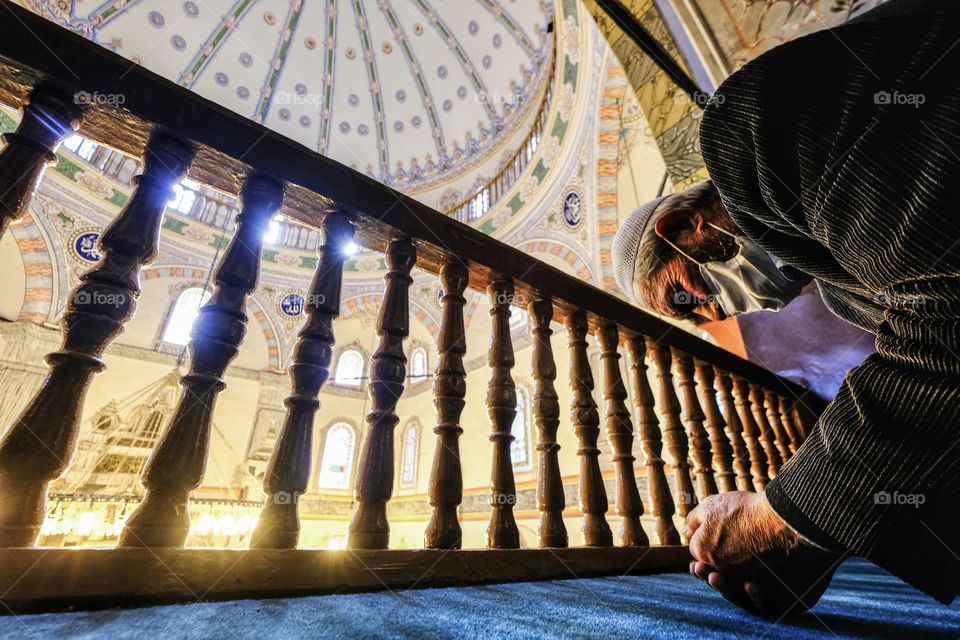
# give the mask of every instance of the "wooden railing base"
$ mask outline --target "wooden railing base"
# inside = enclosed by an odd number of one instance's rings
[[[503,550],[325,550],[93,549],[31,548],[0,550],[0,593],[4,593],[2,614],[210,601],[246,598],[271,598],[386,590],[653,573],[686,568],[691,556],[685,546],[641,548],[587,548]]]

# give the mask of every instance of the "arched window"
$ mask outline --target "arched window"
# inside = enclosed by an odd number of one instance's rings
[[[359,386],[362,380],[364,369],[364,358],[362,353],[356,349],[347,349],[340,353],[337,363],[334,379],[337,384],[353,386]]]
[[[514,440],[511,446],[511,458],[514,468],[521,470],[527,470],[531,468],[532,464],[530,440],[531,438],[529,397],[526,390],[518,386],[516,390],[517,398],[517,412],[511,430]]]
[[[164,416],[162,412],[158,410],[154,410],[149,413],[144,421],[141,430],[141,437],[149,439],[153,439],[158,438],[163,421]]]
[[[428,363],[427,362],[427,351],[422,347],[416,347],[412,352],[411,357],[410,374],[411,382],[418,382],[427,378]]]
[[[415,486],[416,482],[416,475],[418,456],[419,432],[419,427],[415,424],[411,424],[405,429],[402,442],[400,486],[406,488]]]
[[[324,439],[318,483],[318,488],[337,489],[344,489],[348,488],[354,449],[355,440],[354,429],[347,423],[337,423],[329,428]]]
[[[190,338],[190,332],[202,306],[210,297],[211,293],[199,287],[191,287],[181,292],[168,318],[162,336],[164,342],[177,345],[186,345]]]

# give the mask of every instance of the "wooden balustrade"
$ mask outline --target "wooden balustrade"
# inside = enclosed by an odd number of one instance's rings
[[[463,481],[459,445],[459,438],[463,431],[460,425],[460,417],[465,405],[466,385],[466,373],[463,360],[466,350],[464,317],[465,291],[469,276],[468,268],[464,263],[455,260],[446,263],[441,270],[443,316],[438,343],[438,359],[434,384],[434,400],[437,416],[437,426],[433,429],[437,437],[429,489],[432,511],[425,535],[425,548],[456,549],[462,547],[462,534],[456,510],[462,499]]]
[[[291,393],[284,402],[287,412],[265,475],[263,487],[267,496],[264,508],[250,541],[253,548],[295,548],[299,537],[300,525],[298,511],[299,498],[306,492],[311,466],[311,446],[315,415],[320,406],[318,394],[329,375],[334,341],[333,322],[339,316],[343,265],[346,257],[344,249],[353,237],[353,225],[349,216],[335,210],[324,217],[318,264],[305,306],[307,319],[300,333],[290,369]]]
[[[560,422],[560,405],[554,382],[558,374],[551,342],[552,330],[550,326],[553,315],[553,305],[549,298],[540,298],[528,303],[528,311],[532,321],[534,342],[531,368],[535,383],[533,404],[534,418],[538,433],[538,475],[537,494],[538,508],[541,514],[538,535],[540,547],[567,547],[568,538],[562,515],[565,503],[558,453],[560,448],[557,442],[557,434]]]
[[[580,460],[579,504],[583,519],[582,531],[584,544],[588,546],[613,546],[612,532],[605,518],[608,505],[606,493],[599,465],[599,450],[597,446],[600,419],[598,409],[593,397],[594,380],[587,354],[587,341],[588,325],[586,315],[580,312],[568,315],[565,322],[570,356],[569,375],[573,394],[571,404],[571,419],[579,444],[577,454]]]
[[[604,393],[607,437],[614,452],[613,459],[615,474],[615,511],[622,519],[622,526],[618,537],[620,546],[649,546],[649,541],[640,523],[643,507],[636,481],[632,451],[634,436],[630,415],[626,405],[627,393],[620,370],[619,337],[618,326],[611,321],[600,325],[597,335],[601,350],[601,366],[604,377]]]
[[[802,439],[794,423],[793,415],[790,409],[791,405],[788,399],[781,394],[778,398],[778,403],[780,415],[789,440],[789,446],[791,454],[795,454],[802,443]]]
[[[764,405],[765,399],[763,391],[759,385],[750,383],[749,388],[749,399],[758,430],[758,437],[766,457],[768,478],[772,479],[776,477],[783,462],[776,445],[774,431],[767,419],[767,415]]]
[[[160,134],[151,139],[144,154],[145,169],[130,200],[118,216],[104,231],[99,244],[101,259],[97,265],[80,277],[80,283],[71,293],[62,319],[63,343],[61,349],[45,357],[50,370],[41,388],[5,435],[0,446],[0,496],[0,546],[30,546],[35,539],[45,514],[45,497],[48,483],[65,471],[75,448],[84,398],[94,375],[105,368],[102,356],[105,349],[122,331],[133,314],[140,292],[139,271],[156,257],[163,211],[173,184],[184,175],[192,156],[191,148],[176,139]]]
[[[187,505],[190,492],[199,486],[206,468],[214,408],[219,394],[225,386],[223,376],[227,366],[236,356],[246,331],[245,302],[257,285],[263,239],[270,219],[283,202],[283,187],[273,179],[253,174],[247,178],[241,194],[242,208],[237,221],[237,228],[218,266],[214,277],[215,287],[210,299],[200,310],[192,329],[189,349],[191,356],[190,372],[180,378],[182,391],[174,415],[143,469],[142,480],[146,493],[140,505],[127,521],[119,540],[119,547],[177,547],[183,545],[188,535],[190,523]]]
[[[709,437],[704,427],[705,416],[700,406],[695,384],[693,359],[687,354],[674,350],[673,359],[676,367],[679,386],[682,392],[684,404],[683,419],[686,425],[694,474],[696,479],[698,493],[701,498],[718,493],[712,465],[713,456]]]
[[[647,375],[646,354],[646,340],[641,336],[633,336],[627,341],[631,360],[631,376],[633,384],[633,395],[637,419],[637,423],[645,458],[649,510],[654,520],[654,531],[658,545],[673,545],[680,544],[680,538],[673,521],[675,509],[661,456],[663,447],[659,424],[654,408],[654,399]]]
[[[736,411],[742,428],[742,432],[749,454],[753,484],[756,491],[763,491],[770,479],[766,454],[760,440],[759,427],[754,417],[754,413],[751,404],[749,382],[736,376],[733,380],[733,389]]]
[[[782,462],[786,462],[792,456],[789,439],[785,428],[782,422],[779,409],[779,399],[773,391],[768,389],[761,390],[764,401],[764,406],[766,410],[767,420],[771,427],[775,438],[775,445]]]
[[[409,334],[409,287],[412,282],[410,272],[416,260],[416,248],[409,238],[392,240],[386,250],[387,273],[384,278],[386,286],[377,321],[378,346],[371,358],[369,392],[371,411],[366,415],[367,436],[362,449],[356,484],[357,509],[350,524],[348,546],[355,549],[387,549],[389,540],[389,526],[386,513],[386,506],[392,494],[394,478],[394,431],[399,419],[396,412],[396,405],[403,391],[406,374],[406,357],[403,350],[403,342]]]
[[[696,377],[705,414],[706,426],[709,435],[713,457],[712,461],[716,483],[720,492],[726,492],[738,490],[733,467],[733,449],[725,431],[726,423],[717,402],[717,391],[715,387],[715,373],[713,367],[699,358],[696,362]]]
[[[15,132],[5,133],[2,137],[6,145],[0,153],[0,238],[4,235],[10,223],[20,219],[27,207],[47,165],[57,162],[56,150],[65,137],[78,127],[82,110],[67,88],[40,85],[31,92],[28,102],[21,107],[22,117]]]
[[[83,113],[82,135],[126,154],[144,155],[146,165],[131,200],[102,236],[102,262],[83,276],[64,317],[64,347],[48,357],[51,369],[46,382],[0,445],[0,545],[31,545],[43,520],[46,484],[67,468],[85,392],[106,348],[130,317],[139,289],[137,271],[154,256],[164,204],[190,164],[190,179],[218,193],[242,193],[237,229],[215,273],[213,297],[201,310],[190,340],[191,364],[174,414],[142,474],[147,493],[120,536],[119,546],[142,547],[92,556],[80,549],[71,557],[112,569],[126,557],[150,566],[144,578],[158,575],[154,557],[220,594],[308,593],[318,584],[375,587],[360,565],[389,573],[380,585],[445,584],[454,578],[474,582],[561,576],[571,567],[583,576],[686,565],[674,516],[685,517],[701,497],[735,488],[762,490],[780,463],[764,450],[786,459],[801,445],[815,414],[789,397],[805,397],[803,389],[614,297],[203,99],[5,1],[0,3],[27,28],[7,30],[0,42],[0,102],[25,105],[34,78],[64,82],[61,56],[69,59],[85,91],[125,95],[124,110],[93,103]],[[291,368],[286,416],[264,479],[265,503],[249,549],[236,559],[244,571],[232,574],[227,551],[180,550],[189,531],[188,500],[204,474],[214,406],[246,330],[245,301],[257,282],[262,242],[269,220],[283,202],[283,214],[313,232],[322,227],[323,242]],[[300,529],[297,498],[306,488],[310,469],[311,435],[320,390],[329,373],[344,259],[340,249],[352,236],[360,247],[386,254],[387,271],[368,386],[370,401],[356,475],[356,503],[347,541],[352,553],[295,550]],[[421,552],[387,551],[390,529],[386,511],[393,492],[397,403],[404,390],[411,273],[414,265],[441,277],[443,310],[434,388],[436,446],[429,488],[430,515]],[[486,403],[491,423],[492,462],[487,552],[463,551],[458,509],[464,493],[459,441],[466,394],[465,289],[487,292],[491,303],[490,377]],[[533,333],[532,367],[538,459],[536,470],[539,544],[551,550],[522,550],[514,508],[518,499],[510,451],[518,399],[511,374],[514,363],[509,310],[517,295],[528,301]],[[556,433],[561,426],[551,325],[554,319],[565,324],[569,351],[570,421],[578,443],[578,486],[584,548],[565,548],[564,493]],[[608,505],[598,446],[600,421],[587,347],[592,333],[600,344],[607,435],[612,449],[616,512],[624,522],[617,549],[606,517]],[[51,575],[71,575],[70,556],[23,555],[26,550],[0,550],[0,564],[18,567],[35,560],[43,581],[0,585],[15,602],[51,597]],[[29,148],[31,119],[0,154],[0,185],[10,183],[17,153],[43,161],[73,125],[71,105],[61,105],[57,135]],[[645,458],[648,506],[658,547],[647,549],[632,448],[634,436],[620,364],[620,341],[628,347],[637,432]],[[21,211],[40,174],[24,173],[29,185],[17,199],[2,200],[3,212]],[[50,97],[38,89],[24,109],[24,120]],[[651,357],[659,388],[655,397],[648,375],[646,356]],[[93,590],[124,600],[106,579]],[[666,446],[675,486],[672,492],[662,455]],[[307,569],[323,578],[306,583]],[[683,392],[683,420],[676,386]],[[99,302],[106,295],[123,304]],[[32,46],[39,36],[49,47]]]
[[[666,446],[671,455],[675,481],[674,496],[678,514],[684,518],[698,504],[691,477],[691,471],[688,455],[689,451],[687,437],[681,422],[681,408],[673,383],[673,375],[671,370],[672,356],[670,348],[651,339],[647,343],[649,352],[656,367],[660,390],[660,401],[657,403],[663,426],[663,435]]]
[[[738,413],[738,408],[733,393],[734,382],[731,375],[727,373],[721,373],[717,379],[719,390],[727,419],[727,434],[730,440],[733,458],[733,464],[736,480],[736,489],[742,491],[754,491],[755,489],[751,473],[751,464],[750,453],[743,436],[743,428]]]
[[[498,549],[511,549],[520,547],[519,532],[513,513],[517,498],[511,458],[511,445],[514,439],[511,432],[517,409],[517,396],[514,382],[510,373],[515,363],[510,328],[510,307],[514,300],[514,286],[509,280],[497,279],[489,285],[487,290],[491,305],[492,334],[489,352],[489,364],[491,372],[486,401],[492,427],[490,440],[493,444],[493,454],[490,493],[491,516],[487,530],[487,547]]]

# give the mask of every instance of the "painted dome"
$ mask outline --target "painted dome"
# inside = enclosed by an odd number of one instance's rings
[[[54,0],[22,0],[26,7],[209,99],[389,185],[409,191],[421,191],[461,175],[489,155],[504,137],[516,133],[528,105],[549,72],[548,30],[553,3],[547,0],[306,0],[117,0],[105,2]]]

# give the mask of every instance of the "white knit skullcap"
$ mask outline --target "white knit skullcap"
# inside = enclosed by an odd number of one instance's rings
[[[630,214],[617,231],[611,245],[613,269],[616,282],[629,299],[637,301],[633,288],[636,260],[644,232],[657,207],[670,195],[657,198],[640,207]]]

